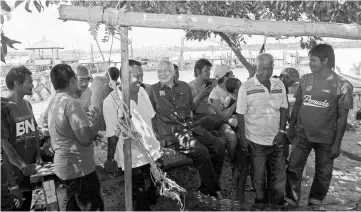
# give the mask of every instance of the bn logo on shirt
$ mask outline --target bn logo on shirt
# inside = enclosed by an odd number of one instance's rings
[[[32,117],[30,120],[26,120],[20,121],[16,123],[16,136],[21,136],[25,134],[31,133],[35,131],[35,125],[34,120]]]

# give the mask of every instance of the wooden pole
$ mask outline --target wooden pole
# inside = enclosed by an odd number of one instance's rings
[[[218,32],[244,34],[275,36],[307,36],[330,37],[348,39],[361,40],[361,26],[354,24],[344,24],[321,22],[284,21],[256,20],[213,16],[191,15],[179,15],[131,12],[120,14],[116,11],[112,9],[103,9],[103,7],[94,7],[90,8],[78,6],[64,5],[60,5],[59,10],[60,20],[88,21],[89,15],[93,21],[100,23],[106,23],[110,25],[115,25],[141,27],[179,29],[198,30]]]
[[[121,27],[121,33],[122,31],[121,40],[121,68],[122,90],[122,98],[125,104],[130,108],[130,92],[129,87],[130,83],[129,62],[128,63],[129,58],[128,29],[127,27]],[[125,139],[123,146],[124,161],[125,181],[125,203],[126,211],[133,211],[132,205],[133,207],[132,194],[132,168],[131,145],[131,139]],[[129,110],[124,112],[129,113]]]

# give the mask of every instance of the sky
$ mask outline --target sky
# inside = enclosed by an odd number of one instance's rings
[[[77,49],[86,51],[90,51],[90,44],[93,43],[94,48],[97,48],[95,43],[89,31],[89,24],[85,22],[69,21],[64,22],[58,19],[59,16],[57,6],[51,5],[40,13],[36,9],[32,3],[30,6],[31,13],[26,12],[22,3],[11,14],[10,20],[6,21],[3,26],[3,31],[7,37],[23,42],[15,45],[19,50],[23,50],[42,38],[44,36],[50,41],[58,44],[66,49]],[[165,29],[143,28],[134,27],[129,33],[129,37],[133,42],[133,48],[156,47],[180,46],[181,40],[185,34],[184,30]],[[220,44],[220,39],[211,39],[211,40],[199,42],[197,41],[186,41],[184,46],[191,47],[207,46],[211,45],[215,46]],[[245,39],[248,44],[263,44],[264,36],[254,36],[250,37],[246,36]],[[106,43],[100,42],[104,35],[104,27],[98,34],[98,41],[102,50],[109,50],[111,45],[110,41]],[[114,38],[113,49],[120,49],[120,42]],[[281,41],[282,43],[291,42],[298,42],[300,38],[293,38]],[[275,39],[269,38],[266,43],[279,43]]]

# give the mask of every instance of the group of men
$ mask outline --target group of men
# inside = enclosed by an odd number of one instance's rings
[[[278,78],[273,76],[274,61],[272,55],[264,53],[256,57],[256,74],[241,84],[226,65],[217,66],[214,71],[214,79],[210,79],[211,63],[205,59],[197,60],[194,69],[195,79],[188,83],[179,80],[179,73],[176,66],[167,60],[161,60],[157,67],[157,71],[159,82],[149,86],[143,85],[143,70],[140,62],[129,59],[130,86],[129,90],[131,119],[134,130],[140,134],[144,146],[154,160],[161,161],[161,147],[171,148],[193,159],[194,165],[198,168],[201,180],[200,192],[223,199],[219,180],[227,152],[234,169],[233,174],[239,178],[236,199],[243,203],[245,199],[245,189],[247,178],[250,172],[256,194],[255,203],[295,206],[300,201],[302,173],[310,151],[314,148],[316,156],[316,171],[309,197],[309,204],[315,205],[320,209],[329,187],[332,175],[333,160],[340,155],[340,146],[345,129],[348,111],[353,106],[352,95],[352,85],[333,71],[335,64],[335,56],[332,47],[326,44],[319,44],[309,51],[311,73],[305,75],[300,79],[296,69],[285,69]],[[104,167],[108,173],[114,173],[124,166],[123,143],[123,134],[117,128],[124,115],[120,84],[115,91],[108,86],[110,80],[108,75],[98,79],[98,85],[89,90],[89,82],[93,80],[85,67],[79,65],[75,73],[69,65],[60,64],[53,67],[50,74],[51,80],[56,92],[52,97],[44,115],[45,142],[52,145],[40,144],[37,132],[37,126],[29,103],[23,100],[24,95],[32,95],[31,72],[24,67],[12,69],[6,77],[7,87],[13,91],[10,97],[2,99],[2,160],[2,192],[2,208],[13,210],[18,209],[29,210],[31,206],[23,203],[23,197],[31,202],[31,197],[26,192],[20,193],[18,188],[25,189],[24,182],[30,184],[28,176],[35,172],[33,164],[41,161],[41,151],[48,148],[47,155],[55,152],[54,159],[55,172],[67,189],[67,210],[105,210],[100,191],[100,183],[95,171],[94,152],[93,143],[101,126],[105,126],[108,143],[108,152]],[[132,144],[132,152],[133,198],[134,210],[151,210],[150,205],[155,204],[157,200],[157,185],[151,183],[150,165],[142,149]],[[288,110],[288,87],[299,80],[299,85],[294,96],[296,100],[290,118]],[[113,81],[117,81],[121,72],[115,68],[110,68],[108,73]],[[288,155],[288,141],[292,142],[292,150],[289,157],[289,163],[285,162]],[[92,93],[97,92],[97,96],[92,98]],[[13,199],[17,200],[15,205]]]

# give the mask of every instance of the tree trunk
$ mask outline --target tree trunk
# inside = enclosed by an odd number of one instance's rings
[[[230,37],[226,34],[222,32],[218,32],[215,34],[218,34],[227,44],[232,50],[240,61],[245,67],[248,71],[249,73],[249,77],[253,77],[255,74],[255,67],[247,61],[247,59],[242,55],[241,51],[241,47],[239,46],[237,46],[236,42],[232,41],[231,41]]]
[[[111,25],[132,26],[139,27],[160,28],[179,29],[198,30],[231,33],[256,35],[279,36],[307,36],[328,37],[361,40],[361,25],[318,22],[282,21],[256,20],[245,19],[214,16],[190,15],[177,15],[163,14],[126,12],[122,10],[107,9],[103,10],[103,7],[94,7],[90,8],[84,7],[65,5],[60,5],[59,10],[60,20],[66,20],[89,21],[89,17],[93,21],[99,23],[105,23]]]

